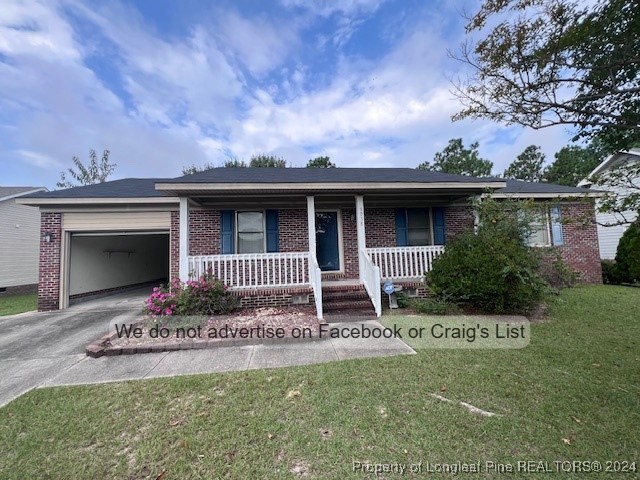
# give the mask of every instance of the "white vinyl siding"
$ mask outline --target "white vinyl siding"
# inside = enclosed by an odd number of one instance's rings
[[[0,202],[0,288],[34,284],[38,282],[40,225],[40,213],[38,208],[29,206],[15,204],[15,198]]]

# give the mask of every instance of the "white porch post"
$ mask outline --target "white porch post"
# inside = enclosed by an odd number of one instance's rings
[[[188,256],[189,234],[188,223],[189,207],[188,203],[189,199],[186,197],[180,197],[179,202],[180,202],[179,225],[179,276],[182,281],[188,280],[189,274]]]
[[[363,270],[362,259],[360,253],[362,251],[366,251],[365,215],[363,197],[364,196],[360,195],[355,196],[356,204],[356,213],[357,235],[358,254],[359,264],[359,278],[362,283],[363,281]]]
[[[315,214],[315,202],[313,196],[307,196],[307,202],[308,224],[308,236],[309,252],[315,256],[316,254],[316,237]]]

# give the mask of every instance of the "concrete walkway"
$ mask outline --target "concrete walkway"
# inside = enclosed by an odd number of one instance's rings
[[[136,292],[78,304],[64,311],[45,313],[32,313],[0,318],[0,407],[33,388],[61,385],[88,384],[169,376],[314,364],[356,358],[386,356],[416,353],[400,339],[331,339],[305,342],[219,348],[94,358],[87,357],[84,353],[85,345],[106,333],[114,322],[125,323],[139,314],[144,296]],[[374,320],[363,322],[370,327],[382,327]],[[359,323],[348,323],[348,327],[355,327]],[[337,328],[341,324],[331,324]]]
[[[341,338],[278,344],[238,346],[168,352],[93,358],[85,357],[40,385],[47,386],[85,384],[173,376],[177,375],[222,372],[316,364],[340,360],[359,358],[389,356],[416,353],[400,339],[366,340]],[[371,327],[385,328],[375,321],[362,322]],[[350,327],[358,325],[356,322],[343,325]],[[342,324],[332,324],[333,328]]]

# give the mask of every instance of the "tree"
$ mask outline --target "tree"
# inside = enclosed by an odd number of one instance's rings
[[[510,164],[503,174],[504,178],[516,179],[519,180],[533,182],[539,182],[542,177],[542,166],[546,157],[541,151],[540,146],[530,145],[519,155],[517,157],[515,161]]]
[[[234,158],[235,159],[230,159],[225,161],[223,165],[223,167],[228,168],[242,168],[247,167],[246,163],[245,161]]]
[[[261,154],[257,155],[252,155],[249,165],[250,167],[275,168],[283,168],[287,167],[286,161],[283,158],[271,155]]]
[[[575,130],[575,138],[600,139],[608,153],[627,149],[640,139],[640,14],[636,0],[599,0],[586,7],[573,0],[485,0],[477,13],[469,18],[466,28],[467,35],[489,31],[478,41],[466,40],[459,53],[450,55],[470,67],[471,75],[454,83],[454,93],[463,104],[463,109],[453,116],[454,120],[469,118],[482,118],[509,124],[518,124],[536,129],[557,125],[572,125]]]
[[[442,151],[435,154],[433,165],[428,162],[421,163],[417,168],[419,169],[479,177],[491,175],[493,164],[491,161],[480,158],[478,150],[479,142],[472,143],[468,149],[463,147],[462,138],[450,139],[448,144]]]
[[[70,168],[66,169],[68,173],[75,182],[68,179],[65,172],[60,172],[60,181],[56,184],[58,188],[70,188],[82,185],[88,185],[100,183],[104,183],[113,172],[117,165],[109,163],[109,158],[110,152],[106,148],[103,152],[100,162],[98,163],[96,152],[92,149],[89,154],[90,162],[88,166],[84,165],[77,156],[71,157],[76,169]]]
[[[630,162],[615,166],[589,178],[593,188],[602,190],[607,192],[600,199],[598,208],[600,212],[614,214],[616,221],[607,223],[604,225],[622,225],[631,223],[632,219],[626,215],[630,212],[635,212],[640,218],[640,161]]]
[[[214,169],[215,167],[214,163],[209,162],[200,166],[193,164],[189,166],[184,166],[182,169],[182,174],[184,175],[188,175],[202,172]]]
[[[543,180],[555,184],[570,186],[576,186],[581,180],[585,179],[600,162],[602,157],[602,153],[597,147],[593,146],[584,147],[574,145],[562,147],[555,155],[555,161],[544,169]]]
[[[330,161],[330,157],[326,156],[320,156],[315,158],[308,161],[306,168],[336,168],[336,165]]]

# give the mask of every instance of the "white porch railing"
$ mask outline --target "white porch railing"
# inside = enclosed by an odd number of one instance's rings
[[[189,256],[189,277],[198,278],[210,270],[214,276],[222,280],[224,284],[233,289],[240,289],[262,287],[286,287],[310,285],[309,270],[309,252],[283,252],[279,253],[236,254]]]
[[[412,246],[408,247],[397,247],[369,248],[366,250],[368,255],[371,259],[372,263],[380,268],[381,278],[397,280],[422,278],[423,274],[432,269],[434,259],[444,252],[444,246]]]
[[[360,249],[359,253],[360,259],[360,264],[362,268],[361,275],[361,280],[373,304],[377,317],[381,317],[381,283],[380,268],[372,263],[372,262],[366,251]]]
[[[323,315],[321,273],[315,253],[309,253],[309,279],[313,290],[316,309],[318,319],[323,320]]]
[[[316,309],[318,318],[323,319],[321,276],[321,272],[315,257],[308,252],[284,252],[280,253],[238,254],[188,256],[189,278],[198,278],[209,271],[231,289],[237,290],[264,287],[291,287],[310,286],[313,290]]]

